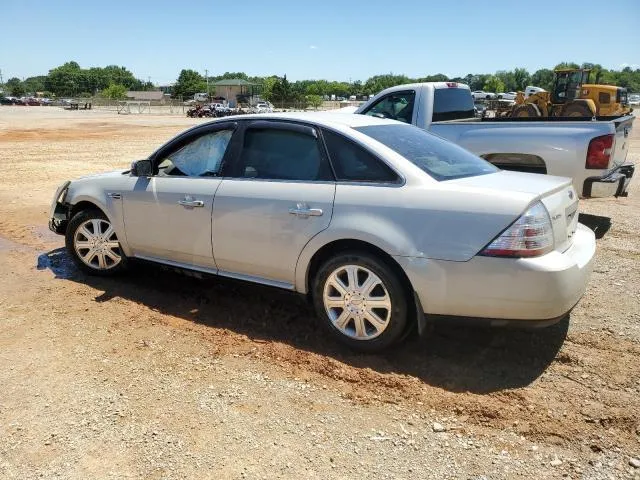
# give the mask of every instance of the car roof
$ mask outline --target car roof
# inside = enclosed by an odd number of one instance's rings
[[[331,127],[342,129],[346,127],[352,128],[379,125],[396,125],[402,123],[388,119],[382,119],[375,117],[350,113],[340,113],[328,111],[329,112],[293,112],[281,113],[236,115],[222,118],[208,123],[216,123],[220,121],[231,121],[271,120],[294,121],[314,124],[318,126]]]

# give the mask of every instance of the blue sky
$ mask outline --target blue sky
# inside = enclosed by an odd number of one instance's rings
[[[69,60],[75,60],[83,67],[117,64],[127,67],[136,77],[162,83],[174,81],[183,67],[218,74],[227,71],[243,71],[251,75],[286,74],[291,79],[365,80],[371,75],[390,72],[412,76],[442,73],[452,76],[524,67],[532,72],[541,67],[551,67],[563,60],[600,63],[605,67],[618,69],[627,64],[640,69],[640,0],[620,0],[591,2],[547,1],[524,2],[496,0],[420,1],[336,0],[306,1],[274,0],[138,2],[133,1],[1,0],[0,6],[0,67],[5,81],[11,76],[26,77],[43,73]]]

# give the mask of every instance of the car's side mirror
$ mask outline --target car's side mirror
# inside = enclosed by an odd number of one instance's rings
[[[153,172],[151,160],[145,159],[144,160],[140,160],[132,162],[131,167],[131,176],[145,177],[152,176]]]

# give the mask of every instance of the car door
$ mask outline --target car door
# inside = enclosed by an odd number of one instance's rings
[[[213,210],[213,248],[220,274],[291,288],[294,282],[295,267],[300,253],[309,240],[328,226],[331,220],[335,190],[334,178],[316,129],[311,126],[292,122],[260,120],[246,123],[238,140],[238,154],[225,172],[225,177],[216,193]]]
[[[203,127],[179,136],[152,156],[154,176],[148,177],[139,177],[132,191],[123,194],[124,217],[127,242],[135,257],[202,268],[208,271],[216,269],[212,248],[212,212],[214,195],[222,180],[218,175],[237,123],[223,123]]]

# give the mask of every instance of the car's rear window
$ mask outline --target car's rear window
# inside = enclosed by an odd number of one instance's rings
[[[474,117],[473,102],[473,98],[468,89],[458,88],[436,88],[434,91],[434,97],[432,121],[444,121]]]
[[[420,168],[435,179],[441,181],[493,173],[499,170],[495,166],[466,150],[454,144],[414,126],[398,124],[399,125],[381,125],[357,127],[356,130],[372,138],[393,150]]]

